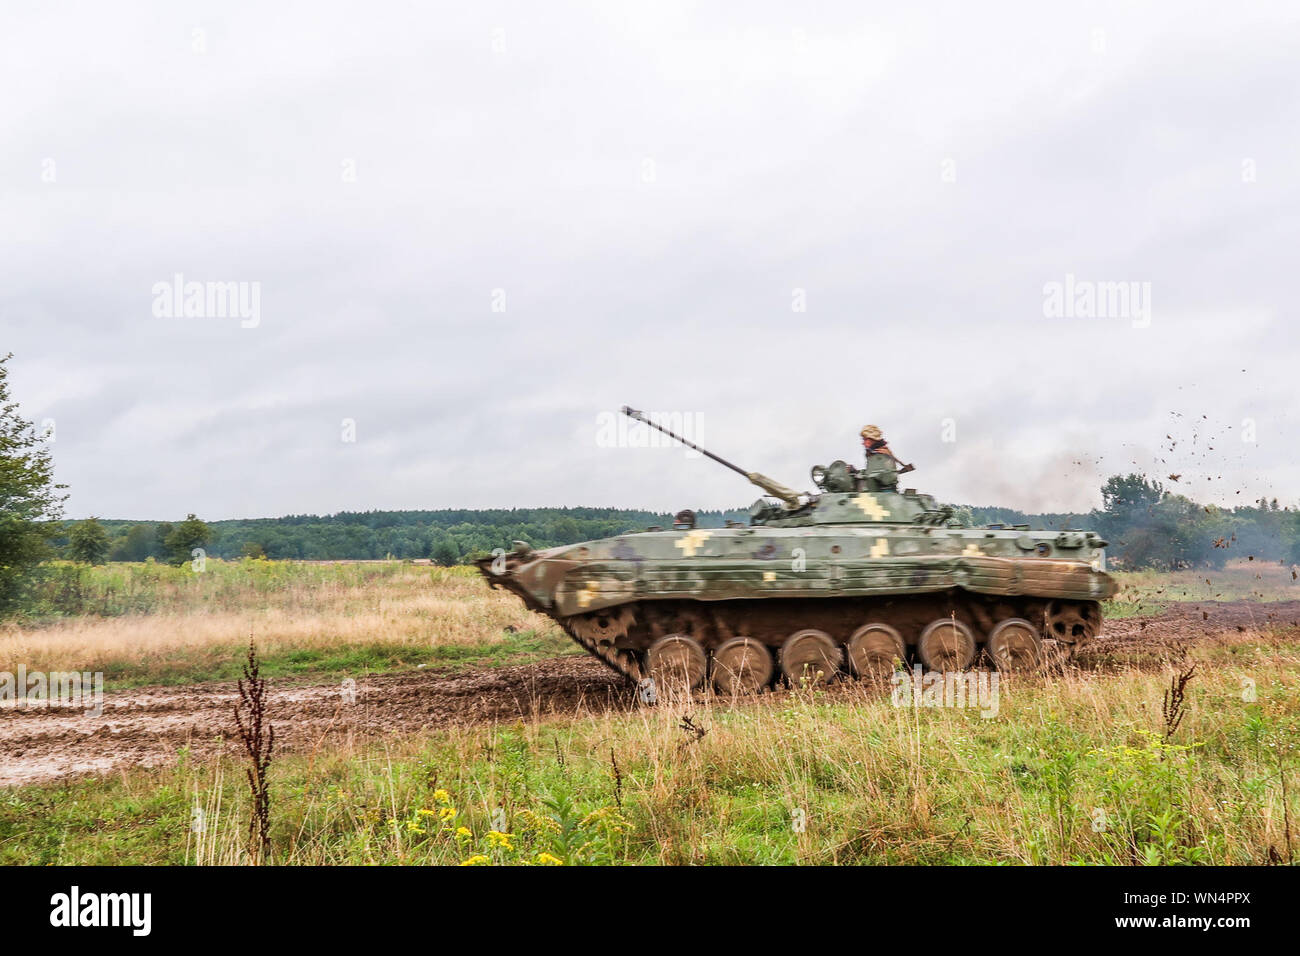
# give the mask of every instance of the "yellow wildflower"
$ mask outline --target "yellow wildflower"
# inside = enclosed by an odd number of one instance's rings
[[[461,863],[460,866],[467,866],[490,865],[490,859],[486,856],[481,854],[472,856]]]
[[[562,861],[556,857],[546,852],[541,852],[537,858],[537,863],[541,865],[554,866],[563,865]]]
[[[527,830],[538,835],[548,832],[560,832],[560,826],[554,819],[540,815],[529,809],[524,809],[517,815]]]

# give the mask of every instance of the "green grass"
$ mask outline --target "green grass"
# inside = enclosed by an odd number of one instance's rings
[[[1296,742],[1300,739],[1300,634],[1279,628],[1192,645],[1198,664],[1183,725],[1166,741],[1160,706],[1175,670],[1160,647],[1092,671],[1017,678],[1002,685],[998,716],[988,721],[969,710],[896,708],[884,690],[861,686],[829,693],[782,693],[734,706],[714,700],[510,726],[453,727],[361,744],[327,743],[313,754],[277,756],[271,772],[275,859],[290,864],[538,863],[1209,863],[1242,864],[1289,860],[1300,846]],[[273,562],[209,562],[207,575],[147,565],[94,569],[79,597],[99,609],[0,636],[0,648],[32,666],[103,669],[110,688],[237,678],[250,629],[258,639],[264,677],[316,681],[418,667],[492,667],[579,651],[561,632],[465,572],[400,565],[295,565]],[[0,791],[0,864],[242,863],[247,803],[242,764],[230,756],[198,762],[182,750],[170,766]],[[1294,599],[1300,592],[1287,568],[1241,565],[1219,572],[1117,573],[1125,592],[1106,607],[1111,617],[1152,614],[1175,601]],[[680,724],[687,715],[707,732],[697,741]]]
[[[499,642],[487,643],[420,646],[379,641],[364,643],[343,643],[333,647],[306,647],[282,649],[259,655],[263,675],[268,678],[323,682],[341,678],[429,667],[452,671],[530,663],[558,656],[582,653],[575,643],[557,631],[504,633]],[[165,657],[108,658],[103,665],[105,691],[114,692],[145,686],[179,686],[238,679],[241,675],[246,653],[246,647],[219,645]]]
[[[1020,678],[1002,685],[997,716],[986,720],[973,710],[895,708],[886,690],[859,685],[841,691],[780,694],[736,706],[708,700],[561,721],[446,729],[359,746],[334,744],[310,755],[277,758],[271,770],[274,858],[289,864],[537,863],[551,858],[565,863],[1256,864],[1293,857],[1300,811],[1296,742],[1300,738],[1299,657],[1293,632],[1243,635],[1192,652],[1199,664],[1183,725],[1167,739],[1160,702],[1177,667]],[[128,771],[109,778],[13,789],[0,796],[0,863],[241,863],[247,804],[240,762],[230,759],[198,763],[183,753],[166,769]],[[706,731],[699,739],[681,728],[684,715]],[[203,811],[203,833],[193,827],[196,806]]]
[[[130,614],[183,613],[300,604],[303,597],[344,588],[383,590],[413,576],[436,580],[457,576],[473,579],[478,575],[471,567],[439,568],[399,561],[316,563],[259,559],[225,560],[208,558],[198,571],[190,562],[177,567],[155,562],[118,562],[92,567],[59,560],[45,565],[39,598],[37,619],[46,620],[82,615],[108,617]]]

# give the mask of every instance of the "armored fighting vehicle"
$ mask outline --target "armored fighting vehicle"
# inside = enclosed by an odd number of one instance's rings
[[[1104,541],[1087,530],[1031,531],[1028,526],[965,527],[951,507],[898,482],[911,468],[888,454],[868,454],[864,469],[839,461],[810,470],[816,492],[798,493],[762,475],[745,471],[626,407],[622,411],[739,473],[767,493],[751,506],[749,523],[701,529],[691,511],[677,513],[672,530],[651,530],[536,551],[523,542],[478,563],[489,582],[517,594],[529,608],[550,616],[589,653],[633,680],[694,689],[709,683],[722,694],[754,693],[783,678],[794,684],[891,673],[900,664],[916,661],[933,672],[965,669],[983,657],[1000,669],[1031,668],[1051,656],[1068,656],[1102,629],[1100,601],[1116,593],[1115,581],[1104,571]]]

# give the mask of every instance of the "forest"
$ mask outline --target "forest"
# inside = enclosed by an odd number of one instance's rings
[[[219,558],[260,557],[293,560],[428,559],[441,565],[461,564],[522,539],[537,548],[568,544],[654,527],[671,528],[672,514],[626,509],[565,507],[478,510],[372,511],[241,520],[204,521],[192,515],[176,523],[93,518],[86,522],[65,521],[52,543],[67,558],[88,561],[189,561],[195,548]],[[1110,542],[1109,557],[1124,567],[1174,569],[1199,566],[1220,567],[1232,557],[1300,563],[1300,511],[1266,499],[1229,509],[1198,503],[1142,475],[1112,476],[1102,488],[1103,507],[1086,513],[1028,513],[1004,507],[954,505],[955,518],[969,525],[1026,525],[1036,529],[1084,528],[1097,531]],[[699,527],[723,527],[727,521],[747,521],[745,509],[697,512]]]

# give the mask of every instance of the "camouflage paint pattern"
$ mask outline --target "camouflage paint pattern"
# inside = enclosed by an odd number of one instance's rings
[[[916,523],[923,515],[942,513],[927,495],[887,492],[833,492],[820,496],[806,513],[756,519],[749,527],[641,532],[544,550],[509,555],[511,590],[526,592],[529,604],[561,618],[637,601],[675,599],[722,601],[740,598],[865,597],[962,589],[975,593],[1097,601],[1112,597],[1117,586],[1104,569],[1104,543],[1095,533],[1079,531],[1049,532],[993,526],[975,529]]]

